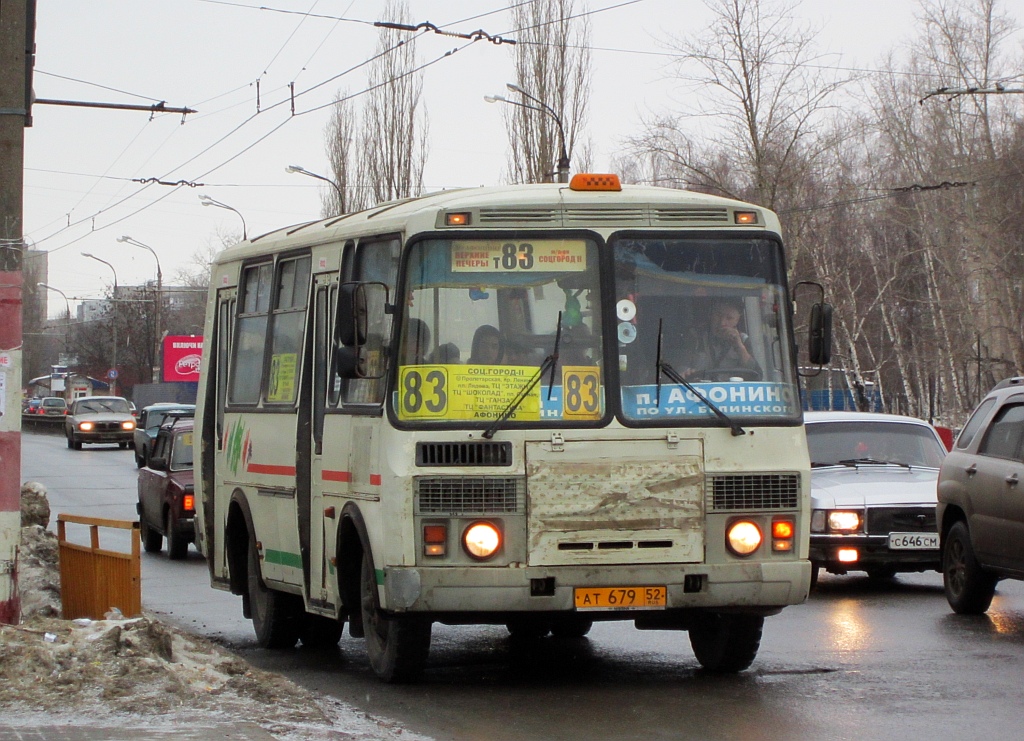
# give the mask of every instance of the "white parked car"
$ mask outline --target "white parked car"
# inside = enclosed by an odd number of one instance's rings
[[[937,477],[946,449],[936,429],[923,420],[900,415],[848,412],[806,412],[805,418],[811,463],[811,496],[810,559],[812,563],[812,587],[821,568],[835,575],[864,570],[871,578],[890,578],[897,573],[940,569],[939,535],[936,523]]]

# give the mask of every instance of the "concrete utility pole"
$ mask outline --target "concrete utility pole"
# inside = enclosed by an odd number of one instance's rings
[[[18,555],[20,543],[21,426],[22,300],[24,127],[30,124],[29,100],[34,48],[34,16],[35,0],[3,0],[0,4],[0,624],[17,624],[20,620],[21,606],[18,588]]]

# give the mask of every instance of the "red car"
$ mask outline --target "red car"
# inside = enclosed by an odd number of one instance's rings
[[[138,483],[138,510],[143,546],[147,552],[159,552],[166,536],[169,559],[178,560],[186,558],[189,544],[195,541],[193,458],[193,420],[189,418],[172,418],[158,430],[153,449],[146,466],[139,470]]]

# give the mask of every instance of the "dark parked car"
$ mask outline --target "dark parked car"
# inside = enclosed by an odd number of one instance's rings
[[[146,466],[140,469],[138,479],[138,510],[143,546],[147,552],[159,552],[166,536],[169,558],[177,560],[185,558],[189,544],[195,540],[194,517],[193,440],[193,420],[189,418],[171,418],[158,430],[151,455]]]
[[[26,401],[23,406],[23,414],[37,414],[43,400],[39,398],[33,398]]]
[[[190,404],[181,404],[165,402],[150,405],[143,408],[139,414],[133,439],[134,455],[137,466],[141,468],[147,463],[158,429],[170,415],[187,417],[194,415],[195,406]]]
[[[906,416],[871,413],[839,412],[806,412],[805,419],[811,463],[811,527],[809,556],[812,563],[812,585],[821,567],[834,574],[865,570],[870,578],[890,578],[897,573],[940,569],[939,537],[935,519],[936,481],[946,450],[936,430],[925,421]]]
[[[1003,578],[1024,579],[1024,377],[1015,377],[999,383],[979,405],[959,435],[952,450],[944,461],[939,475],[937,515],[941,527],[942,567],[946,597],[953,611],[963,614],[981,614],[989,609],[998,581]]]
[[[131,443],[136,425],[135,419],[130,412],[129,402],[122,397],[108,396],[91,396],[77,399],[72,404],[65,421],[65,431],[68,447],[81,450],[83,443],[118,443],[122,449],[127,449]]]

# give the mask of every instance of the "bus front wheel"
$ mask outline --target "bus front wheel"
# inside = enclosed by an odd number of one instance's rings
[[[764,618],[758,615],[736,614],[708,614],[696,625],[689,629],[690,642],[694,653],[703,668],[711,672],[724,673],[735,673],[745,670],[753,663],[758,651],[762,634]]]
[[[303,606],[300,599],[292,595],[267,588],[262,581],[258,551],[254,542],[249,540],[247,585],[251,617],[258,645],[262,648],[277,649],[289,649],[294,647],[299,639],[301,613]]]
[[[422,673],[429,650],[431,635],[431,622],[415,616],[388,616],[378,608],[377,583],[372,562],[364,553],[361,567],[360,590],[361,613],[365,634],[366,650],[371,667],[380,680],[390,683],[401,683],[413,681]]]

